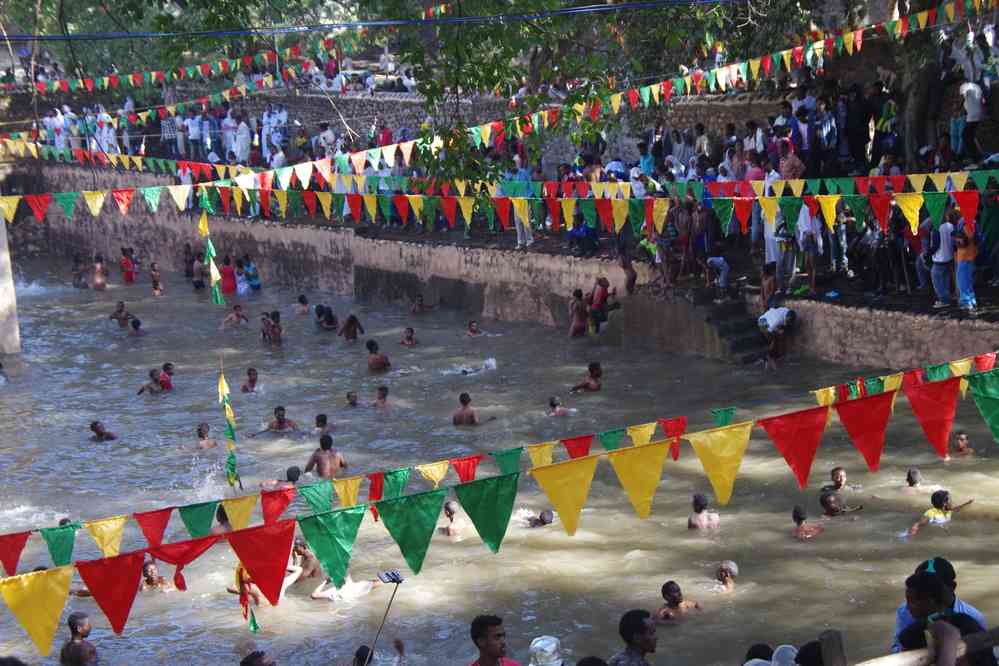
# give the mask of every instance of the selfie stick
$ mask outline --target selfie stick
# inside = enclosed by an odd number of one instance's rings
[[[380,624],[370,648],[367,658],[364,663],[364,666],[370,664],[373,657],[375,647],[382,631],[391,607],[395,596],[403,579],[397,569],[380,574],[379,577],[383,582],[391,582],[395,584],[393,591]]]

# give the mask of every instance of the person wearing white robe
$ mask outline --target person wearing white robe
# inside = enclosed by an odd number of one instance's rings
[[[222,129],[223,147],[222,154],[227,156],[230,152],[234,152],[235,138],[238,125],[233,116],[230,109],[222,122]]]
[[[238,164],[246,165],[249,164],[249,157],[252,140],[252,133],[245,119],[241,116],[236,130],[234,146],[234,152],[236,156],[236,160]]]

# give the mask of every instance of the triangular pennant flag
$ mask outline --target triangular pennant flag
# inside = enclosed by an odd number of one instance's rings
[[[919,421],[924,433],[941,458],[947,457],[949,439],[959,396],[961,378],[954,377],[940,381],[932,381],[916,385],[903,386],[904,390],[914,413]]]
[[[333,480],[333,486],[339,500],[341,507],[350,507],[358,504],[358,499],[360,486],[365,477],[363,476],[355,476],[346,478]]]
[[[315,192],[315,196],[319,203],[324,217],[328,220],[331,218],[331,204],[333,199],[333,195],[330,192],[320,191]]]
[[[730,425],[735,414],[736,409],[733,405],[729,407],[719,408],[712,408],[711,411],[713,423],[715,427],[720,427]]]
[[[61,193],[55,193],[53,197],[55,201],[62,209],[66,219],[72,221],[75,205],[75,204],[79,196],[80,192],[63,192]]]
[[[147,512],[136,513],[131,516],[135,519],[148,542],[152,548],[161,544],[165,530],[170,518],[173,508],[170,507]]]
[[[289,487],[267,491],[260,492],[260,500],[264,523],[269,524],[276,522],[287,507],[294,500],[296,493],[296,487]]]
[[[587,456],[581,458],[534,468],[530,471],[558,514],[566,532],[570,536],[575,534],[582,508],[586,501],[599,457],[595,456]]]
[[[645,519],[649,515],[653,498],[662,476],[662,467],[668,451],[668,441],[661,441],[656,443],[632,447],[610,452],[608,457],[620,482],[639,518]]]
[[[284,190],[273,190],[271,193],[275,200],[277,201],[279,213],[283,220],[286,216],[287,207],[288,201],[288,192]]]
[[[240,530],[244,529],[249,525],[252,513],[256,505],[258,496],[257,494],[244,496],[235,498],[222,499],[222,505],[228,518],[230,524],[234,530]]]
[[[97,217],[100,213],[102,207],[107,193],[106,191],[83,191],[82,193],[88,209],[93,217]]]
[[[128,188],[126,189],[116,189],[112,190],[113,197],[118,206],[122,216],[127,215],[131,202],[134,196],[135,190],[134,188]]]
[[[896,394],[894,390],[846,401],[839,402],[834,405],[840,421],[849,434],[852,444],[863,456],[871,473],[878,471],[880,459],[884,446],[886,429]]]
[[[904,216],[909,223],[912,234],[917,236],[919,224],[919,212],[923,203],[923,194],[919,192],[911,193],[895,193],[895,199]]]
[[[933,382],[947,379],[951,377],[950,363],[940,363],[942,364],[937,364],[926,366],[925,371],[925,377],[927,382]]]
[[[155,214],[158,210],[159,204],[163,187],[157,186],[140,188],[141,193],[149,211]]]
[[[286,569],[294,538],[296,522],[293,518],[267,525],[229,532],[225,536],[239,560],[266,599],[275,607],[279,603]]]
[[[29,530],[24,532],[0,535],[0,562],[3,566],[7,576],[15,576],[17,565],[26,543],[31,533]]]
[[[176,185],[172,186],[167,186],[167,190],[168,190],[179,211],[183,211],[187,208],[189,196],[192,188],[192,185]]]
[[[908,174],[908,179],[912,187],[915,192],[923,192],[925,184],[927,178],[927,174]]]
[[[836,223],[836,206],[840,199],[840,195],[819,195],[815,197],[819,204],[825,221],[831,231]]]
[[[76,567],[83,581],[108,620],[114,633],[121,635],[125,626],[141,582],[145,551],[141,550],[92,561],[77,561]]]
[[[992,370],[971,375],[968,379],[972,397],[980,414],[988,427],[995,441],[999,441],[999,371]]]
[[[682,416],[668,419],[658,419],[657,421],[662,429],[667,441],[671,442],[670,451],[671,456],[674,461],[678,460],[680,451],[680,439],[686,431],[687,421],[686,417]]]
[[[836,402],[837,388],[834,386],[809,391],[815,395],[816,401],[819,406],[830,406]]]
[[[386,528],[398,546],[411,571],[416,575],[420,573],[432,537],[436,529],[436,524],[447,492],[446,488],[377,502],[378,509]]]
[[[795,197],[779,197],[779,206],[783,219],[789,230],[794,230],[797,224],[802,206],[804,202],[801,198]]]
[[[968,172],[964,171],[958,172],[950,172],[949,174],[952,185],[955,192],[963,192],[968,178]]]
[[[802,490],[806,489],[811,467],[828,419],[828,407],[817,407],[759,420],[758,424],[763,427],[794,473]]]
[[[719,504],[727,505],[731,498],[735,482],[750,436],[753,425],[752,420],[719,428],[692,433],[687,433],[682,437],[691,443],[714,490]]]
[[[947,203],[950,195],[944,192],[923,192],[923,203],[926,208],[930,218],[933,228],[937,230],[942,222]]]
[[[354,506],[299,518],[298,523],[307,542],[326,573],[338,588],[344,586],[355,540],[365,512],[365,506]]]
[[[993,369],[995,367],[996,359],[996,352],[988,352],[988,353],[975,356],[973,360],[977,372],[986,372]]]
[[[473,197],[468,197],[462,196],[457,198],[460,209],[461,209],[462,215],[466,225],[470,225],[472,221],[473,207],[475,201]]]
[[[540,467],[552,464],[554,445],[558,442],[546,442],[530,445],[526,448],[533,467]]]
[[[42,528],[40,532],[46,543],[53,563],[57,566],[63,566],[71,563],[75,542],[75,534],[82,526],[78,523],[69,523],[69,524],[53,528]]]
[[[750,197],[739,197],[733,199],[735,215],[740,224],[740,231],[744,234],[748,232],[750,220],[753,208],[754,199]]]
[[[631,438],[633,446],[643,446],[649,444],[652,436],[657,426],[656,421],[651,423],[629,426],[627,428],[627,435]]]
[[[974,225],[977,214],[980,197],[980,192],[973,190],[961,190],[953,192],[953,195],[963,219],[970,225]]]
[[[489,455],[493,457],[502,475],[518,473],[520,469],[520,458],[525,447],[516,447],[509,449],[490,452]]]
[[[612,451],[618,449],[621,445],[621,440],[625,433],[625,428],[616,429],[599,433],[598,437],[603,447],[606,451]],[[589,449],[589,443],[587,442],[586,453],[582,454],[587,456]],[[580,456],[569,454],[573,458]]]
[[[124,527],[128,519],[127,515],[122,515],[95,521],[88,522],[83,525],[94,539],[105,558],[118,556]]]
[[[576,204],[576,198],[562,198],[560,202],[562,218],[567,228],[572,229],[574,225],[574,216]]]
[[[519,472],[505,475],[487,478],[455,486],[455,493],[461,505],[469,517],[480,537],[490,550],[494,553],[498,552],[508,527],[518,489]]]
[[[886,193],[882,194],[872,194],[867,196],[868,202],[883,232],[888,233],[888,218],[890,210],[891,200],[891,194]]]
[[[61,567],[0,579],[0,594],[16,619],[32,640],[38,653],[44,657],[49,655],[56,630],[68,596],[74,568],[67,566]]]
[[[563,439],[561,441],[571,459],[582,457],[589,455],[592,442],[595,436],[591,434],[589,435],[579,436],[571,438]]]
[[[786,181],[792,192],[795,197],[801,197],[804,188],[805,182],[803,179],[792,179]]]
[[[758,201],[760,204],[763,216],[767,224],[771,226],[775,226],[776,215],[778,208],[778,197],[759,197]]]
[[[364,151],[357,152],[351,153],[349,157],[351,165],[352,165],[355,173],[359,175],[364,173],[365,165],[367,158],[367,153]]]
[[[413,468],[426,480],[433,485],[434,489],[438,488],[440,483],[446,475],[450,467],[449,461],[445,460],[432,463],[419,465]]]
[[[949,175],[946,173],[932,173],[927,176],[933,184],[937,192],[941,193],[947,191],[946,185]]]
[[[308,504],[311,510],[315,513],[321,513],[331,510],[332,506],[333,489],[331,480],[323,480],[315,483],[299,486],[298,491]]]
[[[477,467],[483,456],[481,455],[473,455],[461,458],[451,459],[450,464],[455,470],[460,479],[461,483],[467,483],[475,480]]]
[[[185,506],[178,507],[178,511],[183,522],[188,531],[193,538],[203,537],[209,534],[216,511],[218,500],[209,501]]]
[[[52,194],[25,195],[24,198],[30,207],[35,218],[39,222],[43,222],[48,208],[53,200]]]

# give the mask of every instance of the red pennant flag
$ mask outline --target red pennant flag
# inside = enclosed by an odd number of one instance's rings
[[[561,183],[562,197],[565,198],[572,198],[575,186],[574,182],[568,180]]]
[[[559,231],[561,227],[561,207],[560,202],[558,199],[551,197],[546,197],[545,200],[551,223],[551,227],[553,231]],[[646,203],[652,200],[649,198]]]
[[[719,197],[721,192],[721,183],[717,181],[711,181],[704,184],[710,194],[712,198]]]
[[[140,585],[145,554],[144,549],[112,557],[89,561],[76,561],[75,565],[87,588],[107,618],[114,632],[120,636],[124,628]]]
[[[505,126],[502,120],[491,123],[491,131],[494,145],[501,148],[505,140]]]
[[[802,197],[804,201],[808,208],[810,214],[813,219],[818,216],[820,206],[815,196],[810,195],[806,195]]]
[[[905,187],[906,176],[902,175],[896,176],[889,176],[888,179],[892,186],[893,193],[902,193]]]
[[[673,85],[671,80],[664,80],[661,84],[662,99],[664,104],[669,102],[672,96],[673,90]]]
[[[687,424],[687,418],[684,416],[667,419],[658,419],[658,422],[666,437],[673,440],[671,444],[670,451],[672,457],[674,461],[678,460],[680,452],[680,438],[685,432]]]
[[[279,602],[286,568],[294,537],[296,524],[294,518],[271,524],[231,532],[226,535],[229,544],[256,585],[271,604],[277,606]]]
[[[888,218],[891,202],[891,194],[872,194],[868,196],[869,203],[879,223],[881,229],[884,233],[888,234]]]
[[[896,392],[890,391],[835,404],[836,411],[854,446],[863,456],[871,472],[877,472],[885,441],[885,434]]]
[[[441,206],[443,214],[448,224],[449,228],[453,228],[456,226],[457,204],[457,199],[452,196],[445,196],[441,198]]]
[[[902,390],[907,391],[909,387],[921,385],[925,382],[924,370],[921,368],[906,371],[903,375]]]
[[[271,209],[270,202],[270,198],[271,190],[269,189],[262,189],[258,190],[261,216],[265,218],[269,218]]]
[[[119,76],[116,74],[111,74],[108,78],[111,88],[117,89],[119,82]]]
[[[654,211],[655,199],[652,197],[646,197],[644,206],[645,218],[644,228],[650,237],[653,229],[654,229]]]
[[[757,424],[764,428],[776,447],[782,454],[795,475],[802,490],[806,488],[811,467],[828,419],[828,406],[807,409],[757,421]]]
[[[261,507],[265,524],[270,524],[276,522],[288,505],[292,502],[296,495],[296,490],[294,486],[287,488],[261,492]]]
[[[637,109],[639,100],[639,93],[637,89],[632,88],[626,92],[626,96],[629,104],[632,110]]]
[[[761,58],[761,65],[766,76],[770,75],[772,64],[772,60],[771,55],[767,54]]]
[[[510,223],[511,201],[508,197],[497,197],[493,199],[493,204],[498,215],[501,227],[504,231],[510,229]]]
[[[578,199],[579,198],[585,198],[589,195],[590,189],[588,182],[580,180],[575,182],[575,186]]]
[[[978,355],[974,357],[974,361],[975,367],[978,372],[984,372],[994,369],[996,358],[996,352],[989,352],[989,353]]]
[[[858,176],[854,178],[856,187],[857,194],[862,195],[867,195],[870,190],[871,177]],[[881,191],[883,192],[883,177],[878,177],[882,183]]]
[[[135,192],[135,188],[128,188],[126,189],[113,189],[112,193],[122,215],[126,216]]]
[[[454,459],[449,460],[450,465],[454,468],[459,477],[461,483],[467,483],[475,480],[476,476],[476,470],[479,463],[483,457],[482,455],[475,455]]]
[[[139,513],[134,513],[133,517],[139,525],[147,541],[152,548],[161,545],[165,529],[169,521],[173,508],[169,507],[162,509]]]
[[[596,211],[604,227],[608,233],[614,233],[613,210],[612,199],[599,198],[595,200]]]
[[[914,413],[919,421],[924,433],[941,458],[947,457],[948,444],[960,391],[961,377],[952,377],[945,380],[925,383],[906,388],[905,392]]]
[[[404,195],[396,195],[392,197],[392,199],[399,214],[403,224],[408,223],[409,214],[410,210],[408,198]]]
[[[206,77],[210,76],[211,72],[211,68],[210,64],[206,63],[201,63],[199,66],[201,73]]]
[[[952,193],[955,199],[963,219],[970,225],[974,226],[979,204],[980,195],[978,191],[974,190],[965,190],[963,191],[956,191]]]
[[[854,30],[855,47],[855,51],[859,53],[861,50],[863,42],[863,30]]]
[[[595,122],[598,120],[601,112],[601,104],[599,99],[595,99],[591,104],[589,108],[589,114],[592,121]]]
[[[440,188],[442,197],[446,197],[450,195],[451,187],[450,183],[442,183]]]
[[[348,205],[351,215],[356,223],[360,223],[362,214],[362,194],[351,193],[346,195]]]
[[[8,577],[16,575],[16,569],[21,554],[30,535],[31,531],[26,531],[19,533],[0,535],[0,560]]]
[[[382,498],[384,489],[384,472],[376,472],[367,476],[369,482],[368,497],[368,501],[372,515],[375,521],[379,521],[379,515],[375,503]]]
[[[52,200],[52,195],[48,193],[43,194],[25,195],[25,199],[30,207],[37,221],[42,222],[49,206]]]
[[[560,115],[560,109],[556,107],[548,110],[548,121],[547,126],[551,127],[555,126],[558,122]]]
[[[149,553],[155,558],[163,561],[176,567],[173,581],[177,589],[185,592],[187,588],[182,572],[183,568],[198,558],[220,539],[222,535],[209,535],[204,537],[175,543],[157,546],[149,549]]]
[[[242,62],[243,66],[248,67],[252,66],[253,62],[253,56],[252,56],[247,55],[242,57]]]
[[[884,195],[887,181],[885,176],[875,176],[865,179],[869,182],[869,186],[873,185],[876,192]],[[869,187],[859,194],[869,194]],[[859,188],[859,181],[858,186]]]
[[[310,216],[315,218],[316,214],[317,199],[315,191],[306,189],[302,191],[302,196],[303,202]]]
[[[733,199],[734,205],[734,212],[740,224],[740,229],[742,234],[748,233],[750,220],[753,206],[754,199],[749,197],[739,197]]]
[[[802,67],[804,63],[804,46],[797,46],[792,49],[792,57],[794,64],[798,67]]]
[[[936,25],[937,12],[936,8],[932,8],[928,10],[927,25],[932,26]]]
[[[556,181],[545,181],[543,185],[543,196],[546,198],[553,198],[558,197],[558,193],[559,183]]]
[[[94,88],[94,82],[92,78],[84,78],[83,81],[84,85],[88,92],[92,93]]]
[[[266,171],[258,173],[258,181],[260,189],[264,189],[269,190],[273,189],[273,185],[274,171]]]
[[[590,434],[561,440],[571,459],[587,456],[590,452],[590,448],[594,435]]]
[[[229,216],[230,212],[231,192],[231,188],[227,187],[217,187],[216,189],[220,197],[224,214]]]

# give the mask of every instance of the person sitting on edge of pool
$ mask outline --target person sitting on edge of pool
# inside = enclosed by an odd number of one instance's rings
[[[950,522],[952,518],[952,514],[960,511],[974,502],[972,498],[962,504],[955,506],[952,505],[949,491],[945,490],[938,490],[932,494],[930,500],[932,506],[922,516],[909,530],[909,536],[913,536],[917,535],[920,529],[928,524],[942,525]]]
[[[480,425],[484,422],[479,420],[475,411],[471,406],[471,397],[467,392],[463,392],[459,396],[460,407],[452,414],[452,423],[456,426],[475,426]],[[497,418],[494,416],[490,416],[485,421],[492,421]]]
[[[570,393],[587,392],[595,392],[601,390],[602,369],[600,362],[591,362],[588,366],[587,374],[584,379],[580,384],[574,386],[570,389]]]
[[[678,583],[671,580],[662,585],[661,593],[665,603],[656,613],[657,622],[665,623],[674,622],[682,619],[691,612],[702,610],[698,602],[684,599],[682,591]]]
[[[146,393],[155,394],[162,393],[163,389],[160,381],[161,369],[155,368],[150,370],[148,375],[151,380],[142,386],[136,394],[139,395]]]
[[[254,368],[247,368],[247,376],[241,387],[241,393],[252,393],[256,392],[258,377],[258,371]]]
[[[547,412],[547,416],[552,417],[559,417],[570,416],[571,410],[563,406],[561,400],[558,396],[552,396],[549,400],[549,409]]]
[[[101,442],[116,440],[117,436],[113,433],[107,430],[101,421],[92,421],[89,427],[93,434],[90,440]]]
[[[372,406],[376,408],[388,408],[387,398],[388,398],[389,391],[388,387],[383,385],[378,387],[376,391],[376,397]]]
[[[405,347],[413,347],[418,345],[418,341],[415,337],[415,330],[411,327],[406,327],[404,332],[399,344]]]
[[[688,529],[705,530],[720,528],[720,517],[716,512],[708,510],[709,503],[707,497],[703,494],[697,493],[692,496],[692,504],[693,512],[688,518]]]
[[[792,535],[797,539],[801,541],[809,540],[821,534],[824,530],[823,525],[813,524],[806,524],[807,519],[807,515],[804,508],[799,505],[794,505],[792,512],[792,517],[795,527],[792,531]]]
[[[478,337],[482,335],[482,332],[476,320],[472,320],[468,322],[466,333],[466,337]]]
[[[272,479],[260,482],[260,489],[267,491],[280,490],[294,488],[301,475],[301,469],[297,466],[292,466],[286,469],[285,480]]]
[[[738,565],[733,561],[727,560],[721,562],[718,566],[716,573],[716,580],[722,587],[721,591],[726,593],[734,591],[735,586],[735,580],[739,574],[739,570]]]
[[[391,365],[388,356],[380,352],[378,343],[374,339],[369,339],[366,344],[368,352],[367,364],[370,372],[383,372],[388,370]]]
[[[967,434],[964,430],[955,432],[954,441],[950,447],[945,460],[954,457],[970,457],[975,455],[975,450],[969,444],[969,439]]]
[[[268,423],[268,426],[262,431],[248,435],[249,439],[268,432],[284,432],[289,431],[300,432],[296,422],[290,419],[286,418],[286,409],[282,406],[278,406],[273,410],[274,419]]]
[[[839,494],[835,492],[826,491],[821,494],[819,501],[822,508],[824,517],[830,518],[862,510],[864,505],[850,506],[844,504]]]

